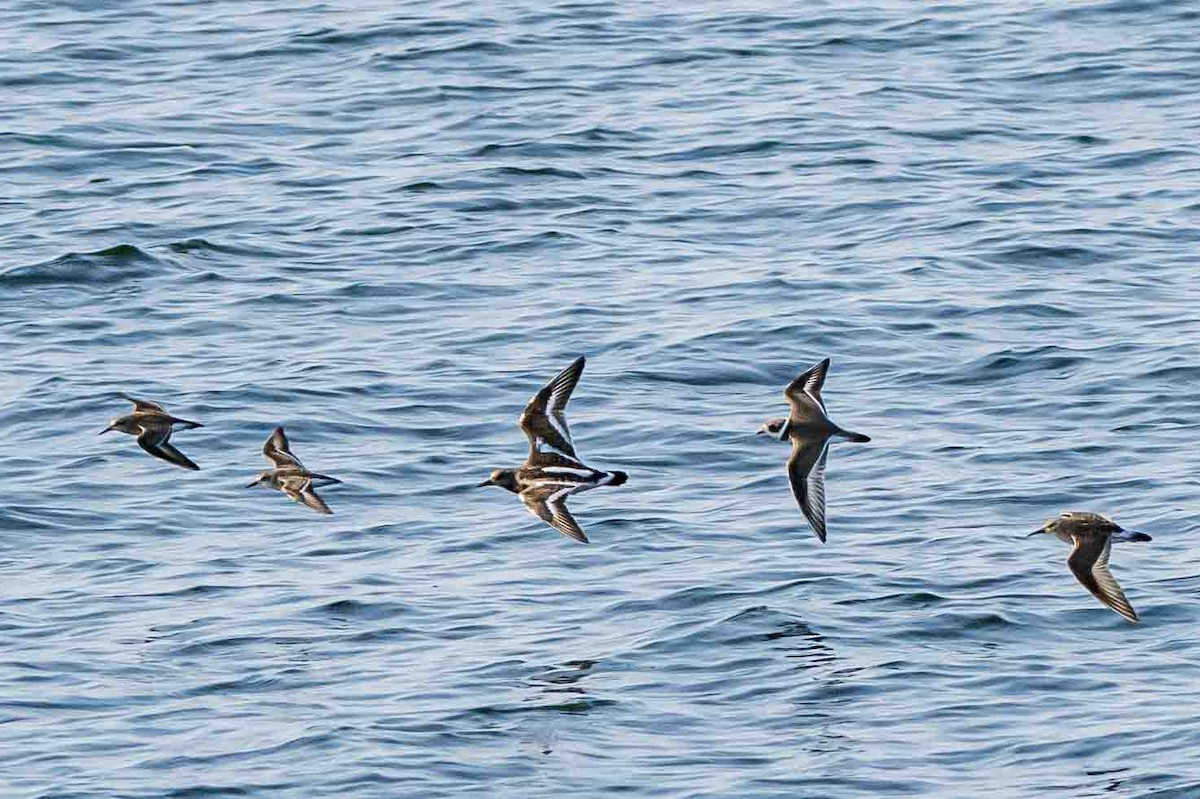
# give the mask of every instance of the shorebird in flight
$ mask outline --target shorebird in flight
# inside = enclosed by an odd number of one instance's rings
[[[825,470],[830,439],[837,437],[856,442],[867,442],[871,439],[863,434],[847,431],[829,419],[820,393],[831,361],[826,358],[790,382],[784,393],[791,406],[790,417],[767,420],[757,434],[769,434],[783,441],[791,441],[792,451],[788,463],[789,478],[794,495],[803,513],[821,542],[826,542]]]
[[[261,473],[254,482],[250,483],[247,487],[253,487],[262,484],[281,491],[292,499],[305,505],[322,514],[334,513],[322,498],[316,493],[315,488],[323,486],[342,483],[337,479],[309,471],[290,450],[289,443],[282,427],[277,427],[263,445],[263,455],[274,464],[275,468]]]
[[[517,494],[530,512],[570,538],[585,543],[589,540],[567,508],[566,500],[570,495],[605,485],[619,486],[627,481],[627,473],[619,471],[605,472],[586,466],[577,455],[565,417],[565,408],[584,368],[585,359],[581,356],[535,394],[527,404],[518,422],[529,441],[530,449],[525,463],[517,469],[496,469],[480,486],[495,485]]]
[[[1104,604],[1132,623],[1140,620],[1108,567],[1112,541],[1144,542],[1152,540],[1150,535],[1140,532],[1126,530],[1102,515],[1086,512],[1066,512],[1048,521],[1044,527],[1025,537],[1049,533],[1074,547],[1066,562],[1077,580]]]
[[[173,431],[203,427],[200,423],[181,419],[168,414],[162,406],[153,402],[134,398],[123,394],[119,395],[134,404],[134,412],[115,419],[100,435],[114,430],[137,436],[137,444],[149,454],[173,464],[191,470],[200,470],[198,466],[168,442]]]

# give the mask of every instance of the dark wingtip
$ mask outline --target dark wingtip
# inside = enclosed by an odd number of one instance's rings
[[[1140,532],[1134,532],[1130,534],[1129,541],[1140,542],[1151,541],[1152,537],[1148,534]]]
[[[818,530],[814,529],[814,532],[821,543],[825,545],[827,538],[827,532],[824,530]]]
[[[622,471],[615,471],[611,473],[612,475],[612,479],[609,484],[613,486],[620,486],[627,482],[628,478],[628,474]]]
[[[849,436],[849,440],[853,442],[860,443],[867,443],[871,441],[871,438],[869,436],[859,433],[851,433]]]

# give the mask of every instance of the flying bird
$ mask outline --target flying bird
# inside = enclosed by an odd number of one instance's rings
[[[338,479],[309,471],[291,451],[283,427],[277,427],[263,445],[263,455],[274,464],[275,468],[261,473],[248,487],[252,487],[262,484],[281,491],[292,499],[305,505],[322,514],[332,514],[333,512],[322,498],[314,490],[318,487],[342,483]]]
[[[168,442],[172,432],[203,427],[200,423],[186,420],[172,416],[159,404],[121,394],[120,396],[134,404],[134,412],[113,420],[111,424],[100,433],[101,435],[113,430],[137,436],[137,444],[149,454],[173,464],[191,470],[199,470],[199,466]]]
[[[828,417],[821,393],[831,361],[826,358],[790,382],[784,393],[791,406],[789,418],[773,418],[763,424],[757,433],[772,435],[783,441],[791,441],[792,451],[788,463],[788,472],[793,493],[803,513],[821,542],[825,542],[827,537],[826,522],[825,475],[829,441],[835,437],[857,442],[870,442],[869,436],[843,429]]]
[[[585,358],[581,356],[538,391],[529,401],[519,419],[519,424],[529,441],[530,449],[525,463],[517,469],[496,469],[480,486],[499,486],[518,495],[528,511],[570,538],[587,544],[587,536],[567,508],[566,500],[570,495],[606,485],[619,486],[626,482],[628,475],[621,471],[606,472],[587,467],[576,453],[565,415],[565,408],[584,368]]]
[[[1078,581],[1104,604],[1132,623],[1140,620],[1108,567],[1112,541],[1144,542],[1152,540],[1148,534],[1126,530],[1102,515],[1086,512],[1066,512],[1046,523],[1044,527],[1026,536],[1030,537],[1041,534],[1052,534],[1065,543],[1073,544],[1073,550],[1067,560],[1068,566]]]

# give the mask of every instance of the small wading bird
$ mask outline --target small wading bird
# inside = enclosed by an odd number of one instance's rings
[[[783,441],[791,441],[792,451],[788,463],[789,478],[794,495],[803,513],[821,542],[826,542],[825,470],[830,438],[838,437],[857,442],[870,442],[869,436],[845,430],[829,419],[820,393],[831,361],[827,357],[792,381],[784,393],[791,406],[790,417],[767,420],[757,434],[769,434]]]
[[[1104,604],[1131,622],[1138,622],[1138,616],[1108,568],[1112,541],[1144,542],[1152,540],[1148,534],[1125,530],[1110,520],[1098,514],[1086,512],[1066,512],[1048,521],[1044,527],[1029,534],[1027,538],[1042,534],[1051,534],[1074,547],[1066,562],[1078,581]]]
[[[115,419],[100,435],[114,430],[137,436],[137,443],[143,450],[156,457],[178,466],[192,470],[200,470],[198,466],[168,442],[173,431],[203,427],[200,423],[177,418],[167,413],[163,407],[153,402],[134,398],[121,393],[121,397],[133,403],[135,407],[134,412]]]
[[[570,538],[586,543],[588,539],[567,508],[565,501],[568,496],[603,485],[619,486],[626,482],[627,474],[621,471],[605,472],[586,466],[576,453],[565,417],[565,408],[584,368],[585,357],[579,357],[530,399],[518,422],[530,442],[530,451],[525,463],[517,469],[497,469],[479,487],[494,485],[518,494],[528,511]]]
[[[334,513],[321,497],[315,492],[315,488],[335,484],[341,484],[340,480],[321,474],[310,472],[292,452],[282,427],[277,427],[263,446],[263,453],[266,458],[275,464],[275,468],[261,473],[254,482],[250,483],[247,487],[253,487],[262,484],[281,491],[292,499],[305,505],[322,514]]]

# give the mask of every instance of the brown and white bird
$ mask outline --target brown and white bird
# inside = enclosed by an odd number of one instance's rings
[[[281,491],[292,499],[305,505],[322,514],[334,513],[322,498],[316,493],[315,488],[323,486],[342,483],[338,479],[309,471],[290,450],[289,443],[282,427],[277,427],[263,446],[263,455],[274,464],[276,468],[261,473],[256,480],[246,487],[252,487],[262,484]]]
[[[605,472],[586,466],[577,455],[565,417],[565,408],[584,368],[585,359],[581,356],[544,386],[529,400],[518,422],[529,441],[530,449],[525,463],[517,469],[496,469],[479,487],[495,485],[519,495],[528,511],[570,538],[583,543],[588,543],[587,536],[566,507],[566,500],[570,495],[605,485],[619,486],[627,481],[627,473],[620,471]]]
[[[197,470],[201,468],[168,442],[173,431],[203,427],[200,423],[186,420],[172,416],[159,404],[121,394],[120,396],[134,404],[134,412],[115,419],[100,435],[114,430],[137,436],[137,444],[149,454],[173,464],[191,470]]]
[[[821,393],[831,361],[827,357],[792,381],[784,393],[791,406],[790,417],[767,420],[757,434],[767,434],[792,443],[792,450],[788,463],[788,472],[793,493],[803,513],[821,542],[826,542],[825,472],[829,440],[836,437],[856,442],[870,442],[869,436],[843,429],[828,417]]]
[[[1088,512],[1066,512],[1046,522],[1044,527],[1031,533],[1027,537],[1043,534],[1051,534],[1074,547],[1066,562],[1078,581],[1104,604],[1131,622],[1140,620],[1108,566],[1112,541],[1144,542],[1152,540],[1148,534],[1126,530],[1103,516]]]

